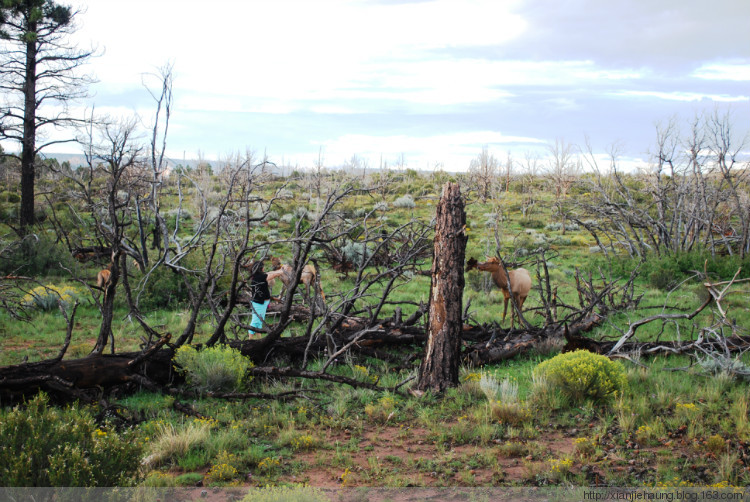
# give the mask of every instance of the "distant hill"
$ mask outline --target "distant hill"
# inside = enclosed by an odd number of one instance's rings
[[[73,168],[85,165],[87,160],[83,154],[52,153],[43,152],[42,157],[45,158],[55,158],[61,163],[67,161],[70,163]],[[187,167],[196,167],[200,161],[196,159],[188,159],[176,161],[167,158],[166,161],[169,167],[175,167],[180,164],[182,164]],[[210,163],[213,161],[207,161]]]
[[[211,165],[215,173],[220,163],[212,159],[181,159],[177,160],[168,158],[164,158],[167,164],[168,172],[179,165],[195,169],[201,161],[206,162]],[[85,165],[86,161],[84,154],[49,153],[44,152],[41,157],[49,159],[54,158],[61,163],[68,161],[72,168]],[[286,168],[279,167],[270,170],[276,174],[288,173],[291,172],[291,168]]]

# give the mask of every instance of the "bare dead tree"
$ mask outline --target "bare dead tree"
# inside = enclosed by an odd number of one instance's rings
[[[537,153],[528,151],[524,154],[523,169],[523,173],[521,176],[522,203],[521,208],[523,218],[528,218],[537,203],[536,191],[534,188],[534,184],[540,171],[540,159]]]
[[[140,157],[142,150],[137,140],[137,121],[133,118],[123,121],[103,119],[97,123],[90,122],[81,141],[85,147],[86,167],[73,179],[79,189],[77,194],[95,224],[90,230],[104,242],[110,251],[109,269],[110,275],[101,296],[101,300],[97,299],[102,319],[98,337],[92,353],[101,355],[109,340],[114,352],[114,341],[112,331],[115,297],[121,274],[121,255],[135,252],[128,239],[127,230],[134,222],[133,205],[137,193],[143,193],[146,189],[143,178],[144,172]]]
[[[554,204],[559,218],[562,224],[562,233],[565,234],[566,206],[568,194],[575,181],[577,180],[581,170],[581,164],[580,160],[576,154],[574,145],[567,143],[563,140],[558,138],[553,145],[548,147],[551,156],[548,160],[546,174],[554,192],[555,198]]]
[[[616,147],[611,148],[608,169],[601,168],[589,143],[584,158],[594,175],[586,180],[586,189],[593,197],[576,201],[576,213],[570,216],[594,235],[601,249],[616,252],[624,249],[630,256],[643,258],[649,254],[663,255],[690,251],[699,247],[714,255],[726,253],[744,256],[743,251],[748,246],[746,231],[750,199],[740,187],[746,183],[748,161],[742,161],[741,149],[745,142],[736,139],[729,116],[715,114],[709,117],[700,116],[690,123],[689,132],[683,136],[674,119],[657,127],[655,147],[648,171],[640,174],[624,173],[619,166],[619,153]]]
[[[481,200],[485,202],[490,198],[494,191],[494,186],[497,182],[499,167],[499,163],[495,156],[490,153],[486,144],[479,155],[471,161],[469,168],[470,177],[475,188]],[[510,169],[510,162],[507,169]]]
[[[729,113],[721,115],[716,110],[707,120],[706,124],[709,148],[716,166],[721,176],[720,191],[726,191],[726,195],[722,194],[730,200],[732,210],[725,223],[727,227],[719,227],[725,237],[732,237],[736,244],[732,246],[727,246],[729,252],[734,247],[741,258],[745,257],[750,248],[750,198],[745,188],[749,174],[750,161],[740,162],[740,157],[745,146],[744,140],[738,140],[735,135]]]

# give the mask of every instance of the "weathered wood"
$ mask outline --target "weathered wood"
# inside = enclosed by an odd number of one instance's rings
[[[448,183],[444,186],[441,199],[437,207],[433,260],[429,301],[429,325],[428,338],[420,369],[417,389],[421,391],[429,390],[439,393],[459,383],[458,374],[460,359],[460,345],[463,326],[462,315],[462,303],[464,283],[464,265],[467,237],[465,233],[466,215],[458,183]]]
[[[84,358],[63,360],[54,359],[33,363],[15,365],[0,368],[0,402],[11,402],[32,395],[40,390],[65,398],[81,398],[76,390],[87,389],[95,389],[99,392],[133,382],[134,375],[143,374],[158,385],[164,385],[170,382],[174,377],[171,364],[172,350],[168,349],[152,350],[145,355],[139,352],[110,355],[90,355]],[[167,341],[161,340],[159,347]]]

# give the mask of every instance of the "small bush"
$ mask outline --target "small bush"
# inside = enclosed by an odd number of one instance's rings
[[[588,399],[596,401],[604,400],[623,390],[628,385],[625,370],[621,363],[612,361],[606,357],[583,350],[561,354],[539,364],[534,370],[534,375],[546,379],[548,384],[558,388],[570,397],[575,403]]]
[[[721,435],[715,434],[706,439],[705,444],[705,449],[706,451],[715,455],[718,455],[729,449],[726,441]]]
[[[230,392],[240,390],[245,380],[247,371],[253,366],[253,362],[246,358],[237,350],[227,346],[215,346],[198,351],[192,346],[186,345],[179,348],[174,357],[173,362],[180,367],[178,371],[184,373],[189,384],[194,387],[200,392]]]
[[[357,266],[361,266],[369,256],[369,251],[364,243],[351,242],[347,242],[341,250],[346,259],[350,261]]]
[[[393,397],[389,396],[384,396],[375,403],[367,404],[364,410],[369,419],[379,423],[385,423],[395,414],[396,408],[396,403]]]
[[[22,304],[27,307],[36,308],[41,310],[48,311],[56,309],[61,302],[64,307],[71,305],[80,294],[79,290],[73,287],[67,286],[56,286],[50,283],[49,285],[36,287],[23,297]]]
[[[230,481],[238,476],[239,470],[238,472],[239,462],[237,456],[226,451],[220,451],[206,475],[207,478],[212,481]]]
[[[521,219],[518,224],[523,228],[527,228],[538,229],[542,228],[546,225],[543,221],[534,219]]]
[[[676,278],[678,276],[675,270],[659,269],[650,273],[648,277],[650,286],[662,290],[669,290],[673,288],[678,284]]]
[[[127,431],[121,433],[111,430],[98,428],[89,410],[76,408],[60,409],[48,406],[49,397],[41,392],[24,406],[18,406],[10,411],[0,413],[0,486],[14,486],[18,487],[37,486],[103,487],[132,485],[136,482],[141,455],[141,446],[132,433]]]
[[[556,222],[552,223],[548,223],[544,228],[548,231],[561,231],[563,228],[563,224],[560,222]],[[579,230],[579,224],[571,222],[567,222],[565,225],[565,231],[575,231]]]
[[[213,424],[206,421],[195,420],[183,427],[176,428],[171,424],[159,423],[154,440],[149,443],[149,455],[142,461],[145,466],[157,466],[170,461],[174,462],[187,455],[191,451],[205,444],[209,437],[210,431]]]
[[[575,452],[576,454],[583,458],[591,458],[596,454],[597,443],[596,439],[585,437],[580,437],[574,440]]]
[[[518,392],[518,383],[513,379],[506,377],[499,383],[494,376],[487,374],[482,374],[479,384],[480,388],[489,401],[490,411],[493,418],[504,424],[517,425],[523,424],[531,419],[531,414],[527,406],[525,406],[519,401]]]
[[[293,428],[289,428],[281,433],[278,440],[279,445],[288,447],[295,451],[306,451],[315,449],[319,444],[319,440],[309,434],[306,434]]]
[[[401,208],[412,209],[416,207],[416,203],[411,195],[407,194],[397,199],[392,203],[395,208]]]

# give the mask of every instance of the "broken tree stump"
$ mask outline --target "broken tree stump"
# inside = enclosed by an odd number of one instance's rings
[[[462,300],[464,284],[464,265],[467,237],[465,233],[466,215],[458,183],[448,183],[444,186],[441,199],[437,207],[433,262],[431,272],[431,283],[429,301],[429,318],[428,337],[424,354],[420,368],[417,389],[423,391],[429,390],[439,393],[459,383],[458,374],[461,355],[462,315]]]

